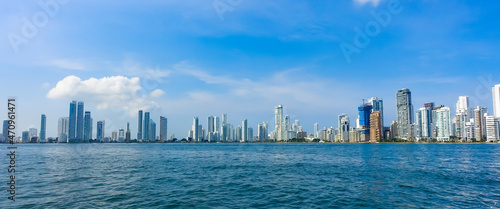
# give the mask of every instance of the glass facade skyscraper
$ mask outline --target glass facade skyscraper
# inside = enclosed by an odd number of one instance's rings
[[[361,129],[361,133],[369,134],[370,132],[370,116],[372,112],[372,106],[368,104],[364,104],[359,107],[358,106],[359,116],[359,124],[362,130]]]
[[[90,111],[86,111],[85,113],[84,120],[84,132],[83,141],[87,142],[91,140],[92,139],[93,119],[91,117],[91,113]]]
[[[149,112],[145,112],[144,115],[143,132],[143,140],[146,141],[150,141],[150,114]]]
[[[141,141],[143,136],[143,112],[144,111],[140,110],[138,112],[138,123],[137,140],[140,141]]]
[[[160,141],[164,142],[165,141],[166,141],[168,136],[167,135],[167,129],[168,121],[166,117],[160,116]]]
[[[43,113],[41,116],[41,120],[40,135],[40,142],[41,142],[45,143],[46,141],[46,117]]]
[[[69,123],[68,136],[68,140],[74,140],[76,137],[76,132],[77,114],[77,103],[76,101],[72,101],[70,104],[69,115]]]
[[[84,102],[78,102],[77,118],[76,133],[76,139],[77,141],[81,141],[83,140],[84,130]]]

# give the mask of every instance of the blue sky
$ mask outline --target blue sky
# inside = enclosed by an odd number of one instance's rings
[[[237,125],[245,118],[254,129],[263,121],[274,123],[274,107],[282,103],[292,120],[299,119],[307,132],[311,132],[316,121],[323,127],[337,126],[337,115],[347,112],[353,124],[357,114],[357,107],[365,98],[380,97],[385,101],[385,125],[396,119],[395,94],[398,89],[408,88],[412,91],[415,109],[422,107],[424,102],[434,102],[454,108],[459,95],[469,95],[473,104],[489,107],[492,113],[491,87],[499,82],[500,40],[499,1],[450,1],[428,0],[398,1],[401,12],[391,15],[391,19],[359,53],[352,54],[350,63],[345,57],[340,47],[341,43],[354,44],[355,28],[363,29],[377,19],[371,13],[389,12],[390,0],[293,1],[228,1],[224,0],[144,1],[59,1],[48,13],[35,1],[22,0],[5,3],[0,9],[0,56],[2,92],[0,98],[16,97],[18,101],[18,131],[40,126],[40,114],[47,114],[47,135],[55,137],[58,117],[68,116],[69,102],[73,99],[85,100],[87,110],[92,111],[94,122],[105,119],[108,126],[107,133],[124,127],[130,120],[133,136],[136,130],[135,109],[150,110],[155,121],[162,115],[169,117],[169,134],[175,133],[177,137],[185,137],[191,126],[193,117],[198,116],[205,127],[207,116],[228,114],[230,123]],[[26,33],[24,20],[37,21],[36,32]],[[213,5],[226,5],[227,11],[221,14]],[[23,41],[13,45],[12,37],[17,35]],[[6,110],[4,102],[0,106]]]

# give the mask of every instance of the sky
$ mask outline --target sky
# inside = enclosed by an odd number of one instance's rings
[[[31,127],[40,129],[40,114],[47,115],[47,137],[56,137],[58,118],[69,116],[69,104],[71,100],[85,101],[85,110],[92,112],[94,124],[101,119],[106,121],[106,135],[125,127],[129,121],[133,137],[137,129],[137,110],[150,111],[153,119],[158,123],[160,115],[168,117],[168,135],[174,134],[179,138],[186,137],[194,117],[199,117],[202,125],[206,128],[207,116],[228,114],[228,122],[236,126],[245,118],[252,129],[265,120],[274,127],[274,106],[282,105],[292,121],[299,119],[306,132],[312,133],[315,122],[321,127],[338,127],[338,114],[347,113],[353,125],[357,116],[357,107],[366,99],[377,97],[384,99],[384,116],[386,125],[396,119],[396,91],[403,88],[410,88],[415,109],[422,107],[424,103],[430,102],[454,108],[459,96],[470,96],[472,106],[482,105],[492,110],[491,88],[500,82],[500,13],[500,1],[447,0],[341,0],[337,1],[277,0],[273,1],[249,0],[201,0],[163,1],[157,0],[131,1],[21,0],[5,2],[0,9],[0,61],[1,77],[0,105],[2,117],[7,117],[7,99],[15,96],[17,105],[17,135]]]

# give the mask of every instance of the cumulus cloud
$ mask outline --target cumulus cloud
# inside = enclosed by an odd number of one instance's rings
[[[374,6],[376,6],[382,1],[380,0],[354,0],[355,3],[359,5],[364,5],[368,3],[370,3]]]
[[[140,78],[136,77],[132,78],[128,78],[123,76],[116,76],[100,78],[91,78],[87,80],[83,80],[76,76],[68,76],[57,83],[56,87],[52,88],[47,94],[47,98],[54,99],[74,99],[96,103],[98,111],[108,109],[128,111],[131,116],[135,114],[137,110],[141,109],[146,110],[160,107],[157,103],[151,99],[162,96],[165,93],[159,89],[155,89],[149,94],[142,88]]]

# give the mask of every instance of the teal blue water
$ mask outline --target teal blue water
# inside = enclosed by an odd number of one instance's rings
[[[15,203],[7,200],[7,172],[6,145],[0,145],[1,156],[0,161],[0,208],[222,208],[500,208],[500,146],[485,144],[33,144],[19,145],[17,152],[17,194]]]

